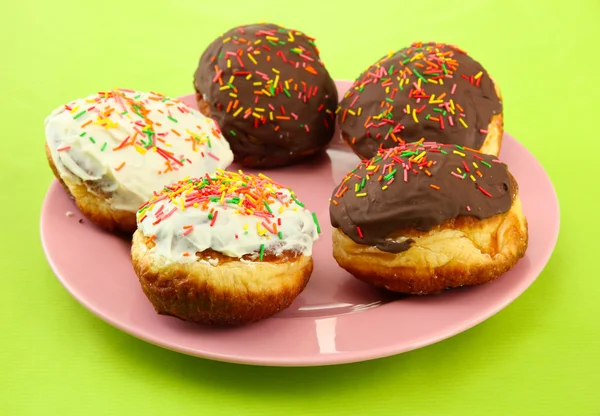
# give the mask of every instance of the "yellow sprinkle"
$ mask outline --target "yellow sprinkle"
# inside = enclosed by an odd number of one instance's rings
[[[422,153],[417,156],[414,160],[414,162],[418,162],[421,158],[423,158],[426,153],[426,151],[423,151]]]
[[[265,89],[260,90],[266,95],[270,97],[272,95]]]
[[[478,169],[478,165],[474,162],[472,162],[473,166],[477,169]]]
[[[442,85],[443,85],[443,79],[440,78],[439,80],[439,84]]]
[[[273,117],[273,112],[269,112],[269,119],[271,120],[275,119]]]
[[[358,197],[364,197],[368,194],[366,193],[359,193],[355,195]]]
[[[289,32],[288,33],[288,37],[289,35],[288,41],[290,42],[294,42],[295,39],[291,31]]]
[[[352,115],[355,116],[353,115],[357,115],[355,114],[357,113],[352,110],[348,109],[347,112]]]
[[[272,71],[277,74],[281,73],[280,72],[280,71],[274,68],[272,68]]]
[[[359,188],[359,184],[357,182],[355,185],[355,192],[358,192]]]
[[[225,85],[221,87],[220,88],[221,91],[226,90],[231,88],[229,85]]]
[[[256,45],[261,43],[263,41],[259,39],[260,40],[255,41],[254,44]]]
[[[430,78],[429,80],[428,78],[428,82],[431,83],[438,84],[438,81]]]
[[[461,155],[459,156],[465,157],[465,153],[460,152],[456,150],[454,150],[453,153],[456,154]]]
[[[281,205],[279,211],[279,212],[281,215],[284,211],[284,207],[285,206]]]
[[[386,185],[382,187],[382,190],[386,190],[388,187],[388,185]]]
[[[238,97],[237,94],[233,93],[230,93],[229,95],[234,98],[237,98]]]
[[[70,112],[71,113],[73,113],[77,111],[80,107],[78,104],[77,106],[73,108]]]
[[[271,40],[275,42],[277,42],[280,40],[276,37],[272,36],[266,36],[266,39]]]
[[[433,94],[430,96],[429,103],[432,103],[435,99],[435,94]]]
[[[253,86],[261,86],[262,84],[262,82],[258,81],[259,82],[255,82],[254,81]]]
[[[231,68],[231,60],[228,59],[227,62],[227,68]]]
[[[237,117],[243,109],[243,107],[241,107],[233,114],[235,118],[236,117]]]
[[[274,88],[278,88],[277,87],[279,80],[279,75],[276,75],[274,83]]]
[[[467,124],[465,122],[462,118],[459,118],[459,122],[466,128],[468,128]]]
[[[290,89],[288,81],[286,79],[285,84],[286,89],[290,90],[288,89]]]
[[[417,124],[419,121],[416,114],[416,109],[413,109],[412,116],[413,114],[413,118]]]
[[[250,60],[256,65],[257,65],[257,62],[252,55],[248,53],[247,55]]]
[[[474,183],[476,181],[475,177],[472,175],[470,175],[470,177]]]
[[[372,171],[376,169],[376,166],[372,165],[372,166],[367,167],[367,171]]]
[[[386,88],[386,94],[389,94],[390,88],[388,85]]]
[[[410,106],[408,103],[406,106],[406,110],[407,114],[410,114],[411,110],[410,111]]]
[[[265,109],[263,108],[255,108],[254,110],[257,112],[265,112]]]
[[[230,41],[231,39],[231,37],[227,37],[229,38],[225,38],[223,41],[223,43],[226,43]]]
[[[420,90],[421,87],[422,79],[420,78],[419,77],[417,85]]]
[[[482,75],[482,71],[478,72],[474,77],[474,79],[477,79],[481,77]]]
[[[462,174],[462,170],[461,169],[457,167],[457,171]]]
[[[230,78],[228,83],[231,84],[233,84],[235,77],[233,74]]]
[[[248,224],[245,224],[243,228],[245,232],[248,228]]]
[[[451,110],[454,110],[455,106],[453,99],[449,99],[451,100],[449,101]]]
[[[250,80],[252,76],[252,74],[248,74],[246,77],[246,80]]]
[[[357,115],[360,116],[362,112],[362,107],[359,107],[358,110]]]
[[[196,208],[200,207],[199,206],[199,205],[197,202],[192,205]]]
[[[136,144],[134,146],[137,151],[141,154],[142,154],[142,155],[146,153],[146,149],[145,149],[140,146]],[[156,148],[154,148],[155,150],[156,152]]]

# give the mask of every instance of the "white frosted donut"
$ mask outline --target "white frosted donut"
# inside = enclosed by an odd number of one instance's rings
[[[109,229],[124,229],[130,231],[135,229],[135,211],[164,185],[187,176],[200,176],[228,166],[233,161],[233,155],[228,144],[213,121],[179,101],[154,92],[141,92],[125,89],[113,89],[76,100],[53,111],[45,120],[47,151],[52,168],[67,190],[75,199],[83,213],[99,224]]]

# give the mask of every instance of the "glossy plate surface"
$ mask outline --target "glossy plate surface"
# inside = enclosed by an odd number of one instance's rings
[[[267,172],[273,179],[290,187],[320,218],[322,233],[314,248],[314,271],[308,286],[289,309],[263,322],[235,329],[212,329],[157,315],[141,290],[130,261],[129,242],[102,231],[84,219],[57,181],[53,182],[45,198],[41,216],[41,235],[43,247],[51,267],[62,284],[81,304],[106,322],[142,340],[178,352],[223,361],[263,365],[295,366],[324,365],[362,361],[397,354],[434,343],[466,330],[495,314],[519,296],[535,280],[549,260],[557,239],[559,227],[559,207],[553,185],[543,168],[531,154],[511,136],[505,133],[501,159],[506,162],[519,183],[521,200],[529,223],[530,240],[527,254],[514,269],[487,285],[450,291],[433,297],[400,297],[384,293],[356,280],[338,266],[332,256],[328,208],[328,199],[333,188],[359,160],[338,139],[333,142],[325,155],[302,165]],[[337,81],[340,96],[350,87],[350,82]],[[181,99],[196,108],[193,94]]]

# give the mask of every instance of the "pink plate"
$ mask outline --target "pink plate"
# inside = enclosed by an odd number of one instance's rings
[[[41,216],[41,239],[50,265],[62,284],[83,306],[110,324],[136,337],[156,345],[186,354],[229,362],[263,365],[292,366],[326,365],[361,361],[397,354],[434,343],[466,330],[495,314],[520,295],[538,276],[551,256],[559,232],[559,207],[553,185],[542,167],[532,155],[512,137],[505,133],[501,157],[510,167],[520,186],[520,193],[525,213],[529,220],[530,241],[527,253],[515,268],[492,283],[477,287],[454,290],[433,297],[400,297],[384,293],[358,281],[339,267],[332,256],[328,208],[328,199],[334,186],[359,160],[340,142],[339,133],[325,155],[302,165],[268,172],[272,178],[293,188],[301,200],[317,213],[322,225],[322,233],[314,248],[314,272],[307,287],[290,308],[267,320],[245,327],[230,329],[212,329],[157,315],[143,293],[130,263],[129,242],[102,231],[84,219],[57,181],[53,182],[46,196]],[[337,86],[342,93],[349,89],[350,82],[338,81]],[[181,99],[195,108],[193,94]]]

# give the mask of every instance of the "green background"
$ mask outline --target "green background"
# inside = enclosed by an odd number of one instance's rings
[[[560,2],[497,0],[461,2],[441,1],[285,1],[209,1],[195,0],[74,2],[59,0],[44,2],[16,0],[0,8],[1,69],[0,100],[3,139],[0,154],[1,201],[0,272],[0,415],[125,415],[220,414],[265,416],[273,414],[508,415],[600,415],[600,274],[598,270],[598,184],[594,169],[598,163],[598,142],[600,7],[599,0]],[[220,363],[186,356],[155,347],[114,329],[82,308],[59,284],[44,258],[39,237],[40,207],[52,177],[44,157],[43,118],[53,109],[71,99],[116,86],[180,95],[192,92],[192,74],[204,46],[223,31],[235,25],[266,20],[299,29],[315,37],[333,77],[351,79],[379,56],[419,39],[455,42],[484,64],[500,86],[505,100],[505,127],[539,159],[555,183],[561,206],[561,233],[553,256],[542,275],[519,299],[491,319],[462,334],[423,349],[369,362],[322,368],[264,368]]]

